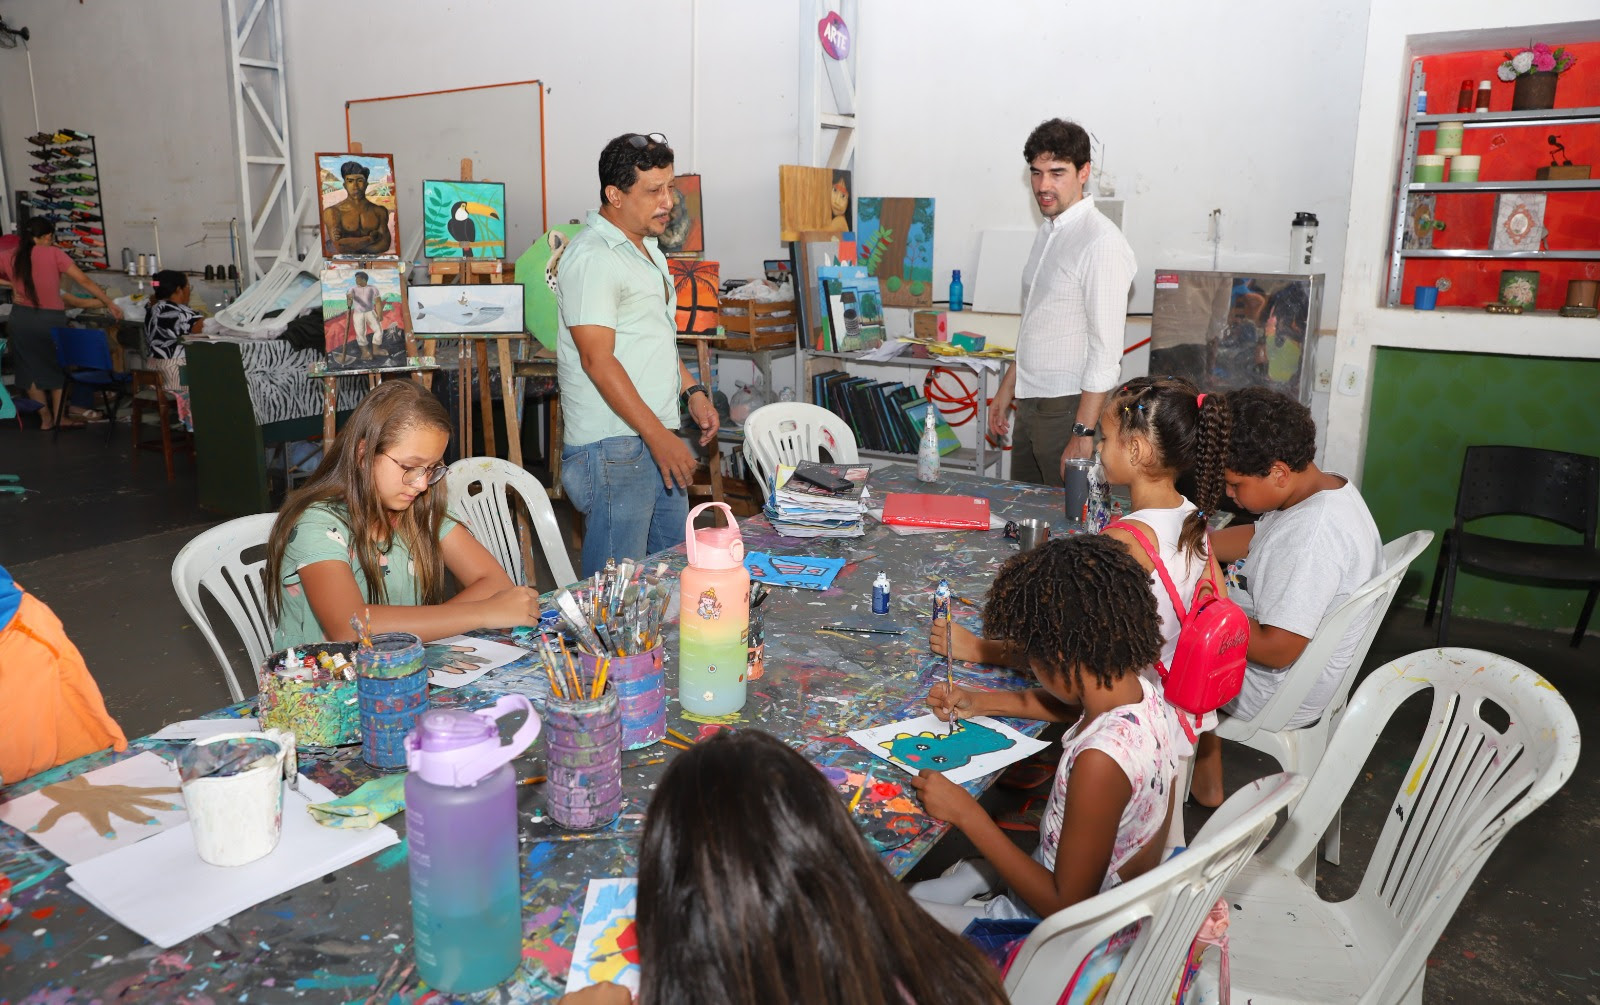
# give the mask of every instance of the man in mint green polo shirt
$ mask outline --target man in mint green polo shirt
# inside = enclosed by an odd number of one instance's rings
[[[680,397],[699,428],[701,446],[711,443],[719,424],[707,388],[694,382],[677,354],[675,290],[657,240],[666,228],[672,207],[673,153],[662,134],[626,134],[609,141],[599,158],[601,208],[590,215],[559,261],[556,289],[560,316],[557,356],[564,429],[561,482],[571,502],[586,518],[581,560],[584,577],[604,567],[607,559],[637,559],[683,541],[690,483],[698,458],[678,433]]]

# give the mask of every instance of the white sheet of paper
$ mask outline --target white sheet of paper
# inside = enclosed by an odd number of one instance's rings
[[[166,949],[204,931],[239,912],[359,860],[400,841],[393,828],[381,824],[369,830],[336,829],[318,825],[305,806],[334,799],[334,793],[302,776],[297,791],[285,787],[282,838],[274,851],[260,860],[237,867],[214,867],[199,859],[190,825],[177,826],[149,840],[68,868],[69,888],[108,915],[156,945]]]
[[[949,725],[930,713],[916,718],[850,732],[848,736],[871,753],[914,775],[924,767],[939,771],[959,785],[982,777],[1044,749],[1049,742],[1028,737],[994,719],[978,717],[958,722],[953,734]]]
[[[439,687],[454,688],[473,682],[491,671],[511,663],[529,654],[525,650],[508,644],[461,635],[437,640],[425,644],[425,662],[429,668],[429,683]],[[445,669],[444,650],[440,647],[452,647],[453,652],[448,653],[451,669]]]
[[[622,984],[636,995],[641,983],[635,922],[637,907],[637,880],[633,878],[590,879],[578,930],[566,988],[567,993],[605,981]]]
[[[77,776],[0,804],[0,821],[11,825],[69,864],[83,862],[138,842],[188,821],[175,763],[149,751]]]
[[[172,723],[151,735],[153,739],[176,740],[192,740],[208,738],[225,733],[238,732],[257,732],[260,728],[257,718],[223,719],[205,719],[185,720]]]

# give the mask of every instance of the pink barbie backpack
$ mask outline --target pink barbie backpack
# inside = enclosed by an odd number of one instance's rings
[[[1209,574],[1198,582],[1187,611],[1159,554],[1142,532],[1120,520],[1109,526],[1128,532],[1147,553],[1168,592],[1180,622],[1180,632],[1170,669],[1157,662],[1157,670],[1162,679],[1166,702],[1194,716],[1194,726],[1205,713],[1212,712],[1236,698],[1242,688],[1250,630],[1247,616],[1235,601],[1219,595],[1214,577]],[[1195,738],[1194,729],[1186,718],[1182,721],[1191,741]],[[1210,564],[1209,537],[1206,542],[1206,562]]]

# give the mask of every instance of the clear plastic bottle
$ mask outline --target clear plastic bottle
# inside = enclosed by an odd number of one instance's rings
[[[413,942],[419,976],[435,989],[450,993],[469,993],[494,987],[513,975],[521,961],[522,925],[515,773],[509,762],[534,742],[541,724],[526,696],[510,694],[486,710],[435,709],[425,712],[405,741],[409,772],[404,783],[414,931]],[[498,719],[515,711],[524,711],[528,718],[508,744],[501,744]]]
[[[1097,455],[1088,472],[1089,496],[1087,506],[1088,516],[1085,529],[1087,533],[1100,533],[1111,521],[1111,500],[1107,475]]]
[[[940,467],[939,439],[936,424],[935,405],[930,401],[926,409],[924,425],[917,456],[916,478],[924,482],[932,482],[938,479]]]

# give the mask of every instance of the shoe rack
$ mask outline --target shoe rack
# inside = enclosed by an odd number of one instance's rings
[[[75,130],[63,129],[53,133],[39,133],[27,138],[32,151],[30,176],[36,188],[20,196],[25,218],[41,215],[57,219],[56,242],[86,272],[109,270],[98,165],[94,137]]]

